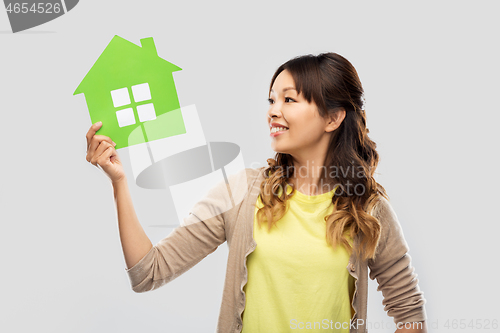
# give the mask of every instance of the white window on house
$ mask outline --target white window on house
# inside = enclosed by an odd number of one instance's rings
[[[141,84],[133,86],[132,87],[132,91],[134,98],[135,101],[138,102],[147,100],[151,100],[151,96],[149,87],[148,83],[143,83],[145,84]]]
[[[136,123],[133,110],[132,108],[127,108],[117,111],[116,113],[118,121],[119,127],[122,127],[134,124]]]
[[[127,108],[121,109],[116,111],[117,118],[119,127],[122,127],[136,124],[135,110],[137,114],[139,122],[143,122],[156,119],[156,114],[153,102],[152,104],[150,89],[148,83],[131,86],[132,96],[131,96],[127,87],[122,88],[111,91],[111,95],[114,107],[117,108],[125,106],[130,106]],[[142,103],[146,101],[150,101],[150,103]]]
[[[143,122],[156,119],[156,116],[154,107],[152,103],[148,103],[150,104],[146,104],[137,106],[137,110],[140,122]]]
[[[112,98],[114,107],[120,107],[126,105],[131,104],[129,93],[127,88],[122,88],[115,90],[111,91]]]

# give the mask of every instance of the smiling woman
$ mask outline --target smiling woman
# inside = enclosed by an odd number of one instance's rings
[[[309,55],[294,58],[279,67],[272,78],[269,93],[270,106],[266,115],[271,132],[271,145],[276,154],[275,159],[269,159],[255,212],[256,219],[253,234],[258,247],[248,258],[248,282],[245,286],[247,301],[243,316],[243,332],[275,331],[283,332],[290,329],[289,323],[292,318],[318,323],[323,320],[347,324],[354,321],[360,326],[342,325],[336,332],[363,332],[366,324],[366,281],[367,267],[371,269],[370,277],[378,281],[385,298],[386,309],[396,322],[420,322],[421,333],[427,329],[422,323],[426,318],[423,294],[418,288],[416,276],[410,269],[410,256],[400,226],[385,190],[373,177],[379,158],[375,143],[369,138],[363,101],[364,92],[356,70],[348,60],[335,53],[325,53],[317,56]],[[265,225],[267,230],[259,230]]]
[[[277,153],[274,159],[268,159],[269,168],[265,171],[270,175],[262,185],[262,195],[265,203],[277,195],[268,190],[274,186],[285,187],[288,183],[298,190],[309,195],[319,194],[331,191],[334,186],[340,186],[333,201],[337,208],[336,213],[326,226],[331,232],[326,238],[334,247],[337,242],[349,247],[348,243],[342,236],[341,229],[349,228],[353,235],[358,233],[360,225],[364,225],[363,256],[365,260],[375,256],[375,250],[380,234],[380,223],[368,213],[374,208],[380,196],[388,198],[383,186],[377,183],[373,177],[379,158],[375,144],[368,136],[365,113],[362,109],[362,97],[364,92],[355,69],[348,60],[334,52],[317,56],[308,55],[292,59],[278,68],[271,81],[269,97],[268,123],[272,130],[276,127],[288,127],[287,131],[274,136],[271,143],[273,150]],[[258,211],[259,223],[266,218],[269,228],[280,218],[271,219],[271,211],[282,213],[288,197],[285,193],[282,204],[264,204],[264,208]],[[341,168],[344,172],[338,173],[333,177],[331,171]],[[353,174],[345,172],[352,169],[362,170]],[[358,195],[351,195],[354,189],[358,190]],[[362,254],[358,247],[358,255]]]
[[[177,278],[227,241],[229,251],[225,283],[216,332],[285,332],[304,327],[312,330],[357,333],[367,333],[367,309],[368,277],[377,281],[384,297],[385,310],[394,320],[398,332],[426,332],[425,300],[419,286],[401,226],[384,189],[373,177],[379,158],[375,144],[369,137],[362,102],[363,89],[354,67],[343,57],[333,52],[316,56],[310,55],[295,58],[279,67],[272,78],[268,96],[270,104],[266,116],[275,157],[267,160],[269,167],[247,168],[228,176],[228,183],[218,183],[194,206],[179,227],[153,246],[138,220],[132,202],[123,168],[111,138],[95,134],[102,124],[94,124],[87,133],[87,161],[102,168],[111,180],[115,196],[120,236],[132,290],[139,293],[154,290]],[[244,198],[233,202],[230,196]],[[407,323],[418,323],[409,330]]]

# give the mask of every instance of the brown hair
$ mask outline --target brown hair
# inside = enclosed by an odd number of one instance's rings
[[[333,131],[327,151],[324,168],[320,176],[320,183],[330,184],[335,181],[338,186],[332,199],[334,207],[333,213],[325,217],[327,242],[333,247],[340,243],[351,253],[352,248],[344,234],[347,230],[352,238],[359,233],[361,241],[356,250],[358,257],[365,259],[374,259],[377,245],[380,237],[381,225],[377,218],[371,215],[380,195],[389,198],[383,187],[375,181],[373,175],[379,161],[376,145],[368,136],[369,131],[366,125],[366,116],[363,103],[364,92],[356,70],[348,60],[335,53],[323,53],[318,55],[305,55],[289,60],[278,68],[272,77],[269,93],[277,77],[282,71],[287,70],[293,77],[297,92],[302,94],[309,103],[313,102],[317,105],[319,114],[324,118],[344,108],[346,115],[340,126]],[[294,170],[292,155],[277,152],[274,158],[267,159],[268,167],[264,170],[265,178],[260,187],[261,191],[260,195],[263,205],[256,214],[259,226],[267,220],[269,230],[287,212],[287,199],[293,195],[295,188],[289,194],[285,191],[278,192],[278,188],[285,189]],[[327,170],[339,170],[343,171],[328,174]],[[363,193],[359,193],[359,188],[363,188]]]

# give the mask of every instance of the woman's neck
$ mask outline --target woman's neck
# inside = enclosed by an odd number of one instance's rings
[[[289,180],[295,189],[304,194],[309,195],[319,195],[330,191],[334,188],[324,180],[321,175],[325,173],[325,166],[323,165],[323,161],[313,160],[298,161],[294,159],[294,173]],[[326,172],[326,176],[328,179],[328,172]]]

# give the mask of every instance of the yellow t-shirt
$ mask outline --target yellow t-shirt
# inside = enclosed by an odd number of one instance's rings
[[[353,315],[351,306],[354,289],[354,280],[347,270],[349,255],[346,249],[341,245],[334,249],[326,242],[326,223],[323,218],[333,211],[332,199],[335,189],[329,192],[313,196],[306,195],[296,190],[294,195],[289,200],[289,210],[269,232],[265,223],[260,229],[256,219],[257,209],[263,206],[259,195],[254,216],[254,238],[257,244],[256,249],[247,257],[248,281],[244,288],[246,295],[246,303],[243,315],[242,333],[277,332],[293,332],[299,329],[307,329],[307,332],[349,332],[349,322]],[[291,193],[291,187],[287,187],[287,193]]]

